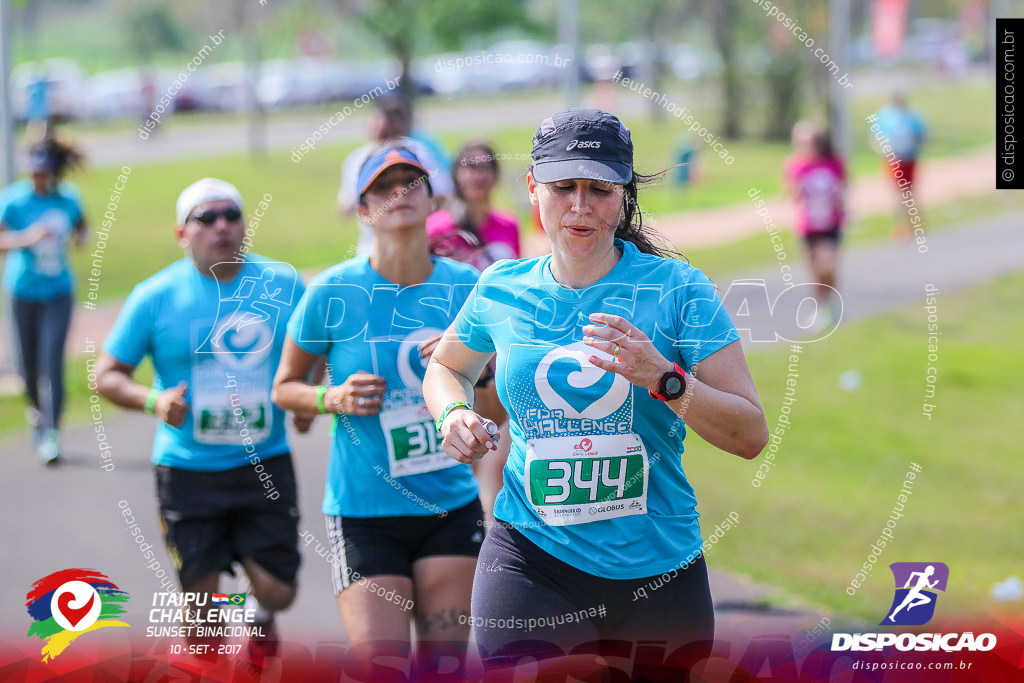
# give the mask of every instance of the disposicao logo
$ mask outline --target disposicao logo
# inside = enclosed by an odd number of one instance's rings
[[[940,562],[897,562],[889,565],[894,577],[896,589],[894,599],[887,615],[880,625],[890,626],[895,625],[907,626],[925,624],[933,617],[937,598],[936,590],[945,592],[950,572],[948,566]]]
[[[95,570],[74,568],[58,571],[35,582],[27,595],[26,608],[33,621],[27,633],[28,637],[35,636],[45,641],[41,651],[43,663],[53,659],[62,653],[76,638],[85,633],[112,626],[128,627],[129,625],[113,618],[124,613],[129,595],[120,589],[103,574]]]
[[[880,626],[916,626],[925,624],[933,618],[937,599],[937,591],[946,591],[949,574],[948,566],[940,562],[899,562],[889,565],[895,579],[895,596],[889,609]],[[899,651],[990,651],[996,646],[997,640],[995,634],[983,633],[976,636],[971,632],[957,633],[833,633],[831,651],[881,651],[888,647],[894,647]]]

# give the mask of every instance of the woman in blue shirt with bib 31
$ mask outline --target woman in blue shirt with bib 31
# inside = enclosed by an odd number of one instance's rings
[[[712,285],[700,271],[655,246],[636,206],[637,184],[648,180],[633,171],[633,148],[628,129],[615,117],[595,109],[571,109],[544,120],[534,137],[528,189],[551,244],[551,254],[537,259],[499,262],[487,269],[435,351],[425,377],[425,397],[440,426],[445,450],[459,462],[472,462],[487,455],[488,432],[469,404],[468,381],[496,354],[498,393],[511,418],[512,447],[494,512],[495,521],[482,548],[474,581],[471,622],[482,659],[487,667],[513,666],[521,657],[557,657],[581,644],[595,640],[665,641],[684,667],[707,654],[714,632],[714,620],[694,493],[680,463],[687,426],[717,447],[747,459],[756,458],[767,441],[767,425],[734,328]],[[636,590],[666,572],[670,578],[647,598]]]
[[[300,414],[335,413],[323,506],[332,553],[332,582],[352,653],[367,667],[375,656],[407,656],[411,653],[410,628],[414,622],[417,637],[412,677],[436,669],[450,653],[460,657],[470,631],[467,622],[472,577],[483,534],[483,513],[472,468],[455,462],[443,452],[433,419],[423,402],[422,379],[429,350],[456,315],[479,276],[473,267],[430,255],[425,224],[435,205],[426,168],[410,149],[392,143],[371,154],[358,172],[359,217],[374,230],[371,253],[345,261],[314,278],[291,318],[282,359],[275,382],[274,402]],[[319,356],[326,356],[330,387],[309,385],[306,377]]]
[[[31,147],[29,154],[30,179],[20,180],[5,190],[0,211],[0,252],[11,250],[4,272],[4,287],[11,297],[11,309],[20,352],[20,365],[30,406],[28,413],[33,429],[33,438],[39,459],[48,464],[58,462],[60,448],[59,427],[64,401],[64,347],[71,319],[73,279],[67,256],[69,241],[80,247],[85,244],[87,231],[77,187],[61,181],[67,169],[81,165],[82,157],[76,149],[50,136]]]

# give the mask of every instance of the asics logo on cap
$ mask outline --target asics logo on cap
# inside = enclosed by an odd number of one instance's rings
[[[570,151],[576,148],[582,149],[593,148],[595,149],[600,148],[602,142],[594,140],[580,140],[574,139],[566,146],[566,151]]]

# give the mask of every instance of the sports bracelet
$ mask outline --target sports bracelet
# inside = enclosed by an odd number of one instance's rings
[[[324,405],[324,397],[328,390],[328,386],[323,385],[318,386],[316,391],[317,405],[318,411],[322,414],[326,414],[327,411]]]
[[[467,403],[463,401],[454,401],[445,406],[445,407],[438,418],[435,423],[436,431],[440,432],[442,424],[449,414],[456,409],[462,407],[462,408],[471,409],[471,406]]]
[[[155,406],[161,392],[155,388],[151,388],[146,400],[144,407],[144,412],[151,415],[155,413]]]

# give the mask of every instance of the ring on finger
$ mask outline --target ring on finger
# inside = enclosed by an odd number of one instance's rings
[[[617,356],[621,348],[621,346],[617,344],[615,344],[615,348],[613,352],[612,351],[612,356],[617,358]]]
[[[357,401],[358,405],[361,406],[365,406],[367,402],[367,401],[366,397],[359,397]]]

